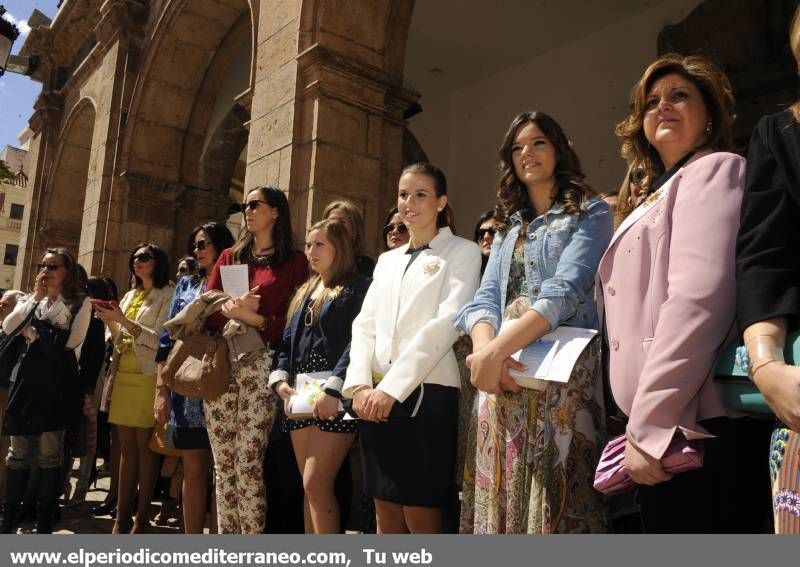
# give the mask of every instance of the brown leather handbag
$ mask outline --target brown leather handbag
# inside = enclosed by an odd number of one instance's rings
[[[211,401],[228,391],[231,368],[229,358],[227,341],[220,336],[192,335],[176,341],[161,373],[161,379],[166,386],[177,393],[190,398]]]

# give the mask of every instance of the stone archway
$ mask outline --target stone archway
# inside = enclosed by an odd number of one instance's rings
[[[92,142],[94,135],[96,112],[93,102],[88,99],[84,99],[74,107],[63,128],[55,161],[43,199],[42,218],[36,237],[37,245],[31,260],[37,262],[46,247],[67,247],[77,258],[79,252],[86,191],[97,172],[92,170]]]
[[[252,4],[247,0],[209,0],[202,2],[173,0],[164,9],[145,55],[130,102],[127,125],[120,158],[125,230],[119,237],[119,250],[125,251],[140,240],[151,240],[165,245],[173,260],[184,253],[185,236],[195,224],[208,220],[225,220],[230,201],[229,187],[234,165],[248,136],[242,126],[249,118],[247,94],[251,80],[254,30]],[[236,67],[240,76],[231,92],[230,71]],[[231,142],[239,150],[232,152],[223,145]]]

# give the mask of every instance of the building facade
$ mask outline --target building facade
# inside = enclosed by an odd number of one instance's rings
[[[0,179],[0,254],[3,260],[0,266],[0,289],[10,289],[14,286],[16,268],[18,263],[20,239],[25,208],[29,205],[28,178],[26,172],[27,154],[26,150],[10,146],[6,146],[0,153],[0,161],[4,162],[14,175],[13,179]]]
[[[562,122],[581,155],[591,183],[601,191],[617,185],[624,172],[612,126],[626,114],[629,90],[649,61],[666,49],[709,50],[736,69],[776,63],[774,95],[757,109],[764,113],[794,94],[794,70],[785,40],[794,0],[617,0],[608,3],[573,0],[551,3],[475,1],[468,10],[454,0],[416,3],[412,0],[65,0],[50,25],[33,28],[20,53],[39,59],[33,78],[44,85],[31,118],[28,197],[23,217],[15,286],[28,287],[45,246],[71,247],[90,273],[111,275],[119,282],[128,282],[127,259],[138,241],[159,242],[175,259],[185,252],[188,231],[202,220],[228,218],[230,205],[252,187],[269,184],[288,192],[297,239],[331,199],[348,197],[364,207],[371,251],[381,250],[381,221],[395,199],[397,177],[404,163],[429,158],[447,170],[460,233],[470,234],[473,220],[493,202],[498,145],[511,118],[522,110],[543,109]],[[749,81],[743,70],[739,79],[746,96],[764,102],[763,80]],[[713,23],[723,10],[732,26],[730,34]],[[730,41],[733,33],[748,36],[748,48],[730,52],[747,43]]]

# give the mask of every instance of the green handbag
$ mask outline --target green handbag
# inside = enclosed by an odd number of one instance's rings
[[[734,344],[724,350],[717,361],[716,372],[716,382],[722,385],[722,392],[723,402],[726,408],[765,417],[774,415],[762,394],[749,378],[746,369],[742,367],[741,362],[737,357],[736,351],[742,345]],[[800,362],[800,332],[793,332],[788,334],[784,351],[785,360],[787,364],[796,365]]]

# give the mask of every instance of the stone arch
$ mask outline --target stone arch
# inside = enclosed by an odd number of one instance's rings
[[[37,261],[40,254],[46,247],[61,246],[68,248],[77,257],[79,250],[85,199],[87,187],[92,181],[97,172],[91,171],[92,144],[94,136],[96,109],[94,102],[88,98],[84,98],[75,105],[65,121],[59,137],[59,143],[53,167],[45,192],[43,205],[41,209],[42,221],[38,227],[38,250],[32,258]]]
[[[252,54],[255,36],[252,17],[253,9],[249,0],[209,0],[202,2],[174,0],[168,4],[158,22],[137,79],[128,113],[126,133],[123,140],[121,160],[125,171],[173,183],[182,183],[186,171],[183,165],[185,155],[198,155],[196,139],[192,140],[192,134],[205,135],[194,131],[199,128],[196,109],[212,103],[216,92],[208,86],[213,85],[215,76],[224,71],[213,64],[218,55],[227,55],[225,39],[232,33],[250,32]]]

